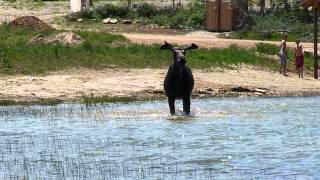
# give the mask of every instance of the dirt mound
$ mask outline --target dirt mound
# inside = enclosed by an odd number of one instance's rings
[[[50,35],[50,36],[45,37],[42,35],[38,35],[32,38],[30,42],[32,43],[36,43],[53,44],[61,44],[68,45],[66,44],[73,45],[79,45],[83,43],[84,41],[80,36],[72,32],[62,32],[62,33]]]
[[[10,22],[10,25],[23,27],[27,27],[40,30],[46,31],[54,29],[52,27],[41,20],[34,16],[21,16],[23,17],[19,17],[14,20]]]

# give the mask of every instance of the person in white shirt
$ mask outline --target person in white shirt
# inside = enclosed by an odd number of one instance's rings
[[[282,72],[285,76],[289,76],[287,74],[287,65],[288,57],[287,46],[286,41],[287,43],[288,36],[289,35],[285,34],[282,41],[281,42],[279,55],[280,57],[280,74],[282,74]]]

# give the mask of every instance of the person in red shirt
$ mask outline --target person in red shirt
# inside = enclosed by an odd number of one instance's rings
[[[295,51],[296,63],[296,67],[298,71],[299,77],[299,78],[303,78],[303,73],[304,61],[303,48],[301,42],[300,44],[300,40],[296,40],[296,46],[297,44]]]

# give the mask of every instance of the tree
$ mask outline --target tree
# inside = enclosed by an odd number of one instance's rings
[[[260,14],[264,15],[265,13],[265,9],[266,1],[264,0],[259,0],[260,12]]]
[[[173,9],[177,8],[176,7],[175,4],[175,0],[172,0],[173,5]]]

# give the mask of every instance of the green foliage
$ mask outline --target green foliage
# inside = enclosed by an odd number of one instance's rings
[[[72,67],[76,68],[81,67],[95,69],[100,69],[112,67],[125,68],[167,68],[172,62],[172,52],[161,50],[159,45],[153,45],[149,46],[136,44],[128,44],[128,40],[120,35],[114,35],[102,33],[88,32],[77,32],[86,42],[80,46],[44,44],[32,44],[28,42],[33,36],[41,33],[33,30],[9,27],[3,24],[0,28],[0,42],[2,43],[0,52],[5,54],[5,60],[0,62],[0,73],[21,74],[41,74],[50,71],[54,71],[61,70]],[[243,64],[258,66],[273,69],[277,66],[277,62],[270,61],[269,59],[261,57],[255,55],[256,49],[246,49],[235,46],[230,46],[229,48],[221,49],[201,49],[188,52],[187,57],[188,63],[192,68],[201,69],[213,68],[217,67],[221,68],[235,68],[239,67]],[[57,33],[59,32],[47,32],[47,34]],[[7,73],[6,69],[10,70]]]
[[[256,46],[257,52],[266,54],[271,55],[276,55],[278,54],[280,49],[279,48],[278,46],[270,44],[264,43],[258,43]]]
[[[293,41],[298,38],[304,41],[310,41],[312,38],[312,27],[311,23],[312,19],[311,14],[308,10],[301,7],[300,1],[293,1],[288,4],[281,0],[282,1],[273,1],[270,8],[267,8],[265,13],[261,14],[260,12],[255,10],[249,12],[248,23],[247,28],[242,30],[238,32],[238,37],[245,39],[270,40],[277,40],[277,41],[282,39],[282,32],[288,33],[289,37],[289,41]]]
[[[153,98],[147,96],[143,97],[138,97],[133,96],[129,97],[122,97],[102,96],[95,96],[94,94],[86,95],[83,94],[81,98],[83,103],[84,103],[88,106],[98,104],[109,102],[116,102],[127,103],[135,101],[143,101],[152,100]]]
[[[12,67],[12,65],[10,61],[6,56],[6,49],[5,45],[1,44],[0,45],[0,59],[1,65],[0,65],[2,72],[6,73],[10,73],[10,71]]]
[[[190,66],[195,68],[214,67],[219,67],[229,69],[240,68],[244,64],[256,66],[263,67],[270,69],[276,69],[277,63],[274,62],[266,58],[260,57],[255,56],[255,49],[250,49],[250,50],[236,46],[237,45],[232,45],[228,48],[220,49],[221,48],[216,48],[208,50],[209,49],[201,49],[189,54],[189,55],[192,60],[189,64]]]
[[[105,5],[95,8],[94,13],[97,18],[105,18],[112,17],[127,18],[130,13],[131,9],[129,7],[125,6],[116,6],[112,4],[105,4]]]
[[[205,4],[198,2],[187,5],[187,7],[178,7],[176,10],[169,6],[158,7],[153,4],[147,3],[143,3],[139,4],[136,8],[129,8],[126,6],[116,6],[112,4],[106,4],[102,6],[97,7],[94,11],[85,11],[78,13],[71,14],[66,17],[68,20],[75,21],[79,18],[88,19],[101,19],[110,17],[115,18],[125,18],[127,19],[142,18],[146,20],[142,22],[150,21],[155,24],[162,26],[167,26],[171,28],[184,29],[200,28],[204,28],[206,17],[206,8]]]
[[[149,18],[156,15],[158,10],[155,5],[148,3],[142,3],[137,6],[136,11],[138,17],[144,17]]]
[[[206,12],[205,5],[201,3],[194,3],[187,6],[189,7],[183,8],[179,8],[175,11],[171,11],[170,9],[165,9],[166,13],[170,13],[170,16],[166,15],[159,15],[152,17],[151,18],[152,22],[162,26],[165,25],[171,27],[169,28],[182,29],[183,29],[204,28],[206,17]],[[164,13],[157,13],[160,14],[166,14]]]

